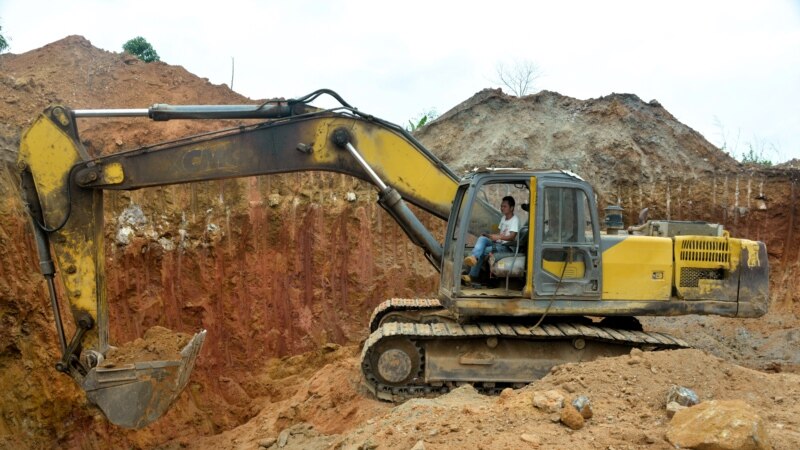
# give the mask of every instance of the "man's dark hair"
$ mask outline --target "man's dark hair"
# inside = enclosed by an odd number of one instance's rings
[[[504,197],[503,197],[502,201],[506,202],[510,205],[509,206],[513,208],[515,205],[515,201],[513,197],[511,196],[506,196]]]

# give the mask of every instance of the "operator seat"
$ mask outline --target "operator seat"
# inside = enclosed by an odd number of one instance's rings
[[[516,238],[514,247],[506,246],[509,251],[502,251],[494,252],[489,258],[490,268],[491,274],[497,277],[503,277],[520,278],[525,276],[527,259],[526,253],[529,231],[528,222],[522,224]],[[525,203],[520,205],[523,211],[529,212],[529,204]]]

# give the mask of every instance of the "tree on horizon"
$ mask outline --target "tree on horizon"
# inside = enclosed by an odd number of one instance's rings
[[[158,54],[151,44],[144,38],[140,36],[134,38],[127,41],[123,46],[123,50],[135,56],[139,59],[147,63],[155,61],[160,61],[160,58]]]

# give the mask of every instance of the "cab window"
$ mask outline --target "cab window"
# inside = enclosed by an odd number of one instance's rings
[[[588,199],[584,191],[579,189],[562,187],[546,187],[544,193],[543,241],[549,243],[572,243],[593,242],[594,238]]]

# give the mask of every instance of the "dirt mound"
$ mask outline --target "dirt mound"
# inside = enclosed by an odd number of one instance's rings
[[[697,350],[646,352],[634,350],[630,355],[556,367],[545,378],[517,391],[508,390],[498,397],[483,397],[468,384],[436,399],[414,399],[395,407],[348,394],[346,404],[341,404],[342,386],[347,386],[348,393],[357,391],[358,368],[356,358],[349,358],[332,363],[307,380],[288,404],[279,404],[277,413],[266,408],[246,425],[213,437],[187,443],[189,448],[256,449],[260,447],[294,449],[319,448],[369,448],[410,449],[422,441],[425,448],[544,448],[567,447],[575,449],[616,448],[672,448],[665,436],[670,418],[666,409],[667,393],[673,385],[688,387],[697,393],[700,401],[740,399],[748,404],[764,421],[770,441],[776,449],[792,449],[800,442],[800,406],[791,400],[800,394],[800,375],[763,373],[740,367]],[[534,393],[556,389],[568,402],[581,394],[590,398],[593,414],[582,429],[574,431],[559,423],[559,415],[533,407]],[[366,410],[369,414],[356,418],[356,414]],[[332,427],[330,422],[338,422],[345,426]]]
[[[499,89],[487,89],[466,100],[420,130],[418,137],[431,148],[440,149],[440,157],[454,169],[470,170],[476,167],[515,167],[541,169],[566,169],[599,183],[601,189],[622,178],[651,183],[668,178],[695,179],[715,172],[736,170],[738,162],[708,142],[697,132],[679,122],[655,100],[645,103],[634,94],[613,94],[595,99],[581,100],[546,91],[523,97],[508,96]]]
[[[790,169],[800,169],[800,159],[796,158],[790,160],[776,166],[777,168]]]
[[[788,399],[798,396],[794,375],[756,373],[698,352],[646,355],[632,365],[625,358],[563,368],[528,389],[486,399],[465,387],[439,399],[413,401],[397,407],[373,400],[360,389],[356,347],[337,347],[362,341],[371,308],[389,297],[428,297],[436,293],[437,276],[414,245],[374,201],[374,188],[342,174],[308,173],[241,179],[106,194],[106,262],[112,345],[133,344],[155,325],[184,334],[207,328],[208,335],[188,387],[165,417],[141,431],[121,430],[105,422],[71,381],[51,368],[58,357],[52,314],[37,266],[35,249],[20,199],[15,165],[0,163],[0,314],[0,382],[7,387],[0,395],[0,447],[19,448],[175,447],[252,447],[283,437],[292,448],[346,444],[410,448],[422,439],[426,448],[519,446],[599,448],[645,445],[663,446],[663,410],[655,403],[668,383],[686,384],[705,398],[725,398],[728,383],[770,421],[777,448],[796,438],[796,409]],[[800,337],[796,332],[800,310],[800,251],[796,169],[741,167],[654,102],[645,103],[632,95],[620,94],[584,101],[546,92],[518,99],[488,89],[467,100],[419,132],[421,141],[457,169],[485,166],[559,167],[578,172],[597,187],[600,204],[621,204],[630,224],[642,207],[650,207],[651,217],[720,222],[734,235],[767,241],[770,256],[772,297],[771,313],[763,320],[741,321],[709,317],[650,319],[646,326],[665,329],[726,360],[765,370],[795,371]],[[157,102],[179,104],[250,104],[249,99],[164,62],[145,64],[128,56],[96,49],[83,37],[73,36],[21,55],[0,54],[0,160],[14,162],[21,131],[51,102],[75,108],[141,108]],[[144,119],[80,120],[81,137],[93,154],[107,153],[230,125],[219,121],[149,123]],[[597,411],[585,430],[570,432],[528,406],[530,390],[553,388],[590,395]],[[439,221],[423,215],[423,224],[437,232],[443,230]],[[786,393],[754,391],[782,383]],[[125,243],[114,239],[127,226]],[[75,327],[67,320],[67,334],[71,337]]]
[[[24,54],[0,54],[0,64],[3,68],[3,74],[0,78],[0,91],[7,107],[0,109],[0,117],[4,122],[18,126],[29,124],[42,110],[42,105],[63,104],[74,109],[89,108],[144,108],[166,99],[175,104],[197,104],[201,102],[212,104],[225,104],[233,102],[245,102],[246,98],[231,91],[225,85],[213,85],[206,79],[195,76],[180,66],[175,66],[160,62],[146,63],[128,54],[109,52],[92,46],[91,42],[80,36],[70,36]]]
[[[185,333],[178,333],[160,326],[155,326],[145,331],[143,338],[139,338],[120,347],[112,347],[106,354],[106,358],[102,365],[104,367],[109,367],[141,361],[174,360],[181,360],[181,350],[191,341],[191,336]]]

